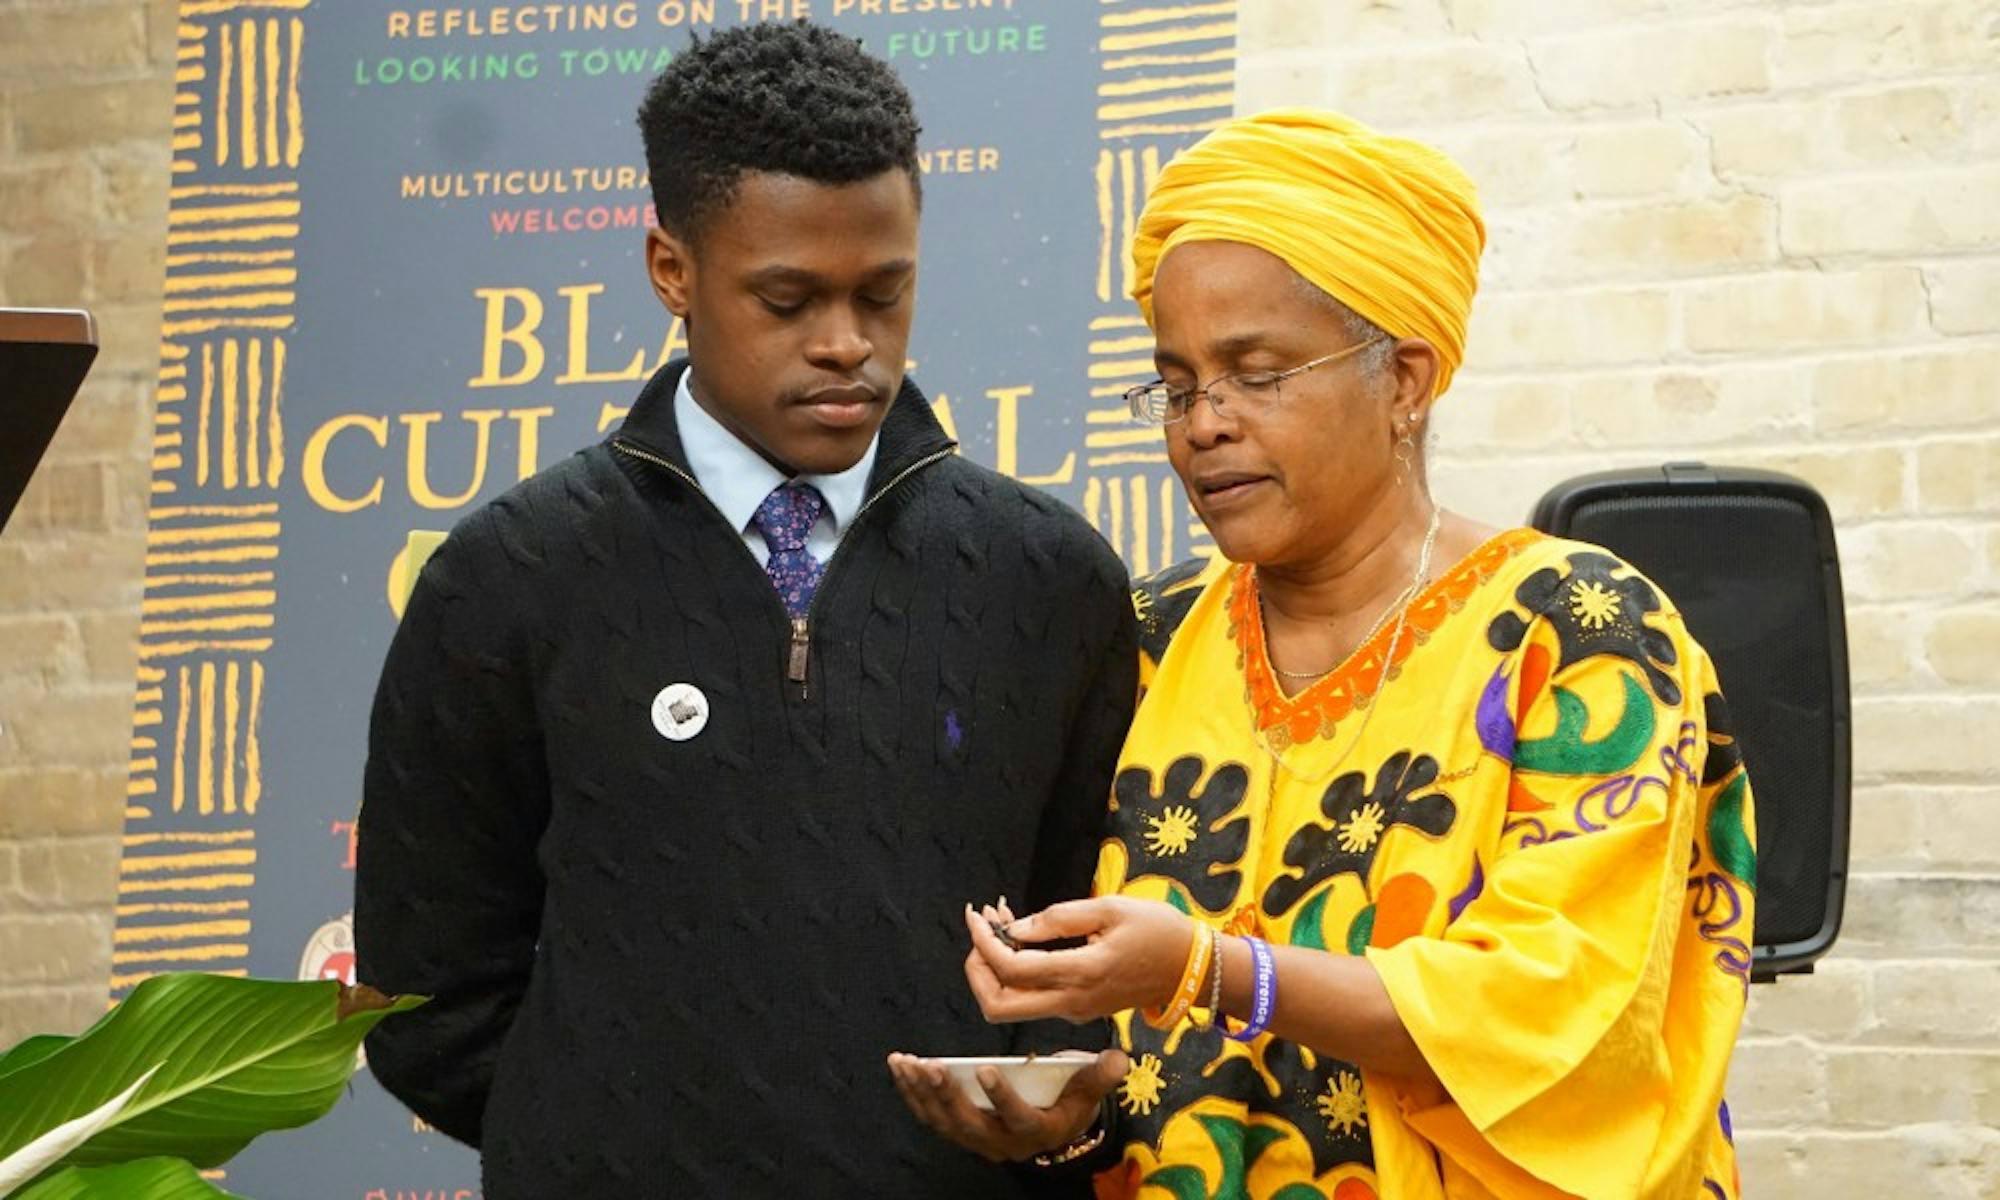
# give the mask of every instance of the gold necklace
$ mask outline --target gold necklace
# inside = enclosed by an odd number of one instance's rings
[[[1395,597],[1357,643],[1356,647],[1364,646],[1380,632],[1390,616],[1414,599],[1427,573],[1429,560],[1441,522],[1440,511],[1434,503],[1433,513],[1420,550],[1417,574],[1411,583]],[[1267,654],[1267,664],[1274,674],[1291,679],[1319,679],[1329,674],[1345,661],[1345,657],[1323,669],[1311,672],[1296,672],[1280,669],[1270,662]],[[1267,649],[1270,643],[1268,614],[1264,604],[1262,589],[1258,588],[1257,599],[1260,619],[1266,630],[1264,641]]]
[[[1415,597],[1413,584],[1399,593],[1382,612],[1361,639],[1357,640],[1356,647],[1364,646],[1382,631],[1389,617]],[[1298,672],[1288,671],[1269,664],[1274,674],[1290,679],[1314,679],[1323,678],[1347,659],[1344,657],[1325,668],[1309,672]],[[1266,644],[1268,644],[1269,617],[1260,592],[1258,598],[1260,617],[1264,621],[1267,632]]]
[[[1362,739],[1372,719],[1376,701],[1386,686],[1395,662],[1396,650],[1406,629],[1409,608],[1407,603],[1400,608],[1395,629],[1384,652],[1383,666],[1374,689],[1354,705],[1362,711],[1362,719],[1353,736],[1328,769],[1309,775],[1295,770],[1285,762],[1281,753],[1271,746],[1258,726],[1256,715],[1252,715],[1252,732],[1257,743],[1271,758],[1275,767],[1310,785],[1324,782],[1337,772]],[[1441,524],[1441,509],[1434,504],[1429,526],[1420,552],[1417,570],[1409,590],[1412,601],[1420,590],[1429,572],[1432,553]],[[1275,793],[1276,781],[1274,773],[1271,790]]]

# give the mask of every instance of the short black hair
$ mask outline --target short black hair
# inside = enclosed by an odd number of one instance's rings
[[[703,219],[730,201],[743,175],[749,172],[788,174],[831,186],[859,182],[896,168],[905,170],[921,203],[917,142],[920,131],[906,87],[886,64],[865,52],[858,41],[804,21],[759,23],[699,37],[652,82],[638,113],[657,216],[668,231],[693,240]]]

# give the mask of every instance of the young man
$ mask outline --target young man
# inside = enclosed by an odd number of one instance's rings
[[[373,716],[357,889],[360,974],[378,989],[435,997],[370,1037],[369,1062],[382,1083],[442,1131],[482,1149],[485,1196],[1008,1196],[1037,1183],[936,1141],[908,1119],[883,1063],[892,1050],[985,1055],[1060,1047],[1075,1036],[1064,1028],[1027,1041],[984,1023],[963,986],[965,901],[1003,893],[1036,907],[1087,891],[1113,764],[1134,702],[1135,630],[1122,565],[1080,518],[1051,500],[959,458],[903,368],[914,302],[919,196],[915,120],[900,82],[850,41],[806,25],[758,25],[699,42],[655,82],[640,113],[661,227],[648,241],[648,271],[663,305],[686,320],[691,353],[648,383],[620,431],[468,517],[425,567],[386,662]],[[1087,1127],[1124,1060],[1109,1053],[1044,1118],[1055,1142]]]

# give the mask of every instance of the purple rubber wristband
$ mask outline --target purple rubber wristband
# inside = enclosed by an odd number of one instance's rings
[[[1227,1037],[1240,1042],[1249,1042],[1264,1034],[1274,1013],[1276,996],[1276,974],[1274,957],[1268,945],[1261,938],[1245,937],[1253,958],[1253,993],[1251,1014],[1248,1023],[1238,1030],[1223,1029]]]

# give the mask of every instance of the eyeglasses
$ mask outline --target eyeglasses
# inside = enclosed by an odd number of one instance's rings
[[[1201,398],[1206,397],[1218,416],[1234,413],[1240,415],[1265,412],[1279,400],[1281,381],[1352,356],[1382,340],[1379,336],[1287,370],[1246,372],[1223,376],[1200,388],[1176,388],[1161,381],[1133,387],[1124,394],[1131,413],[1136,419],[1159,425],[1170,425],[1186,419]]]

